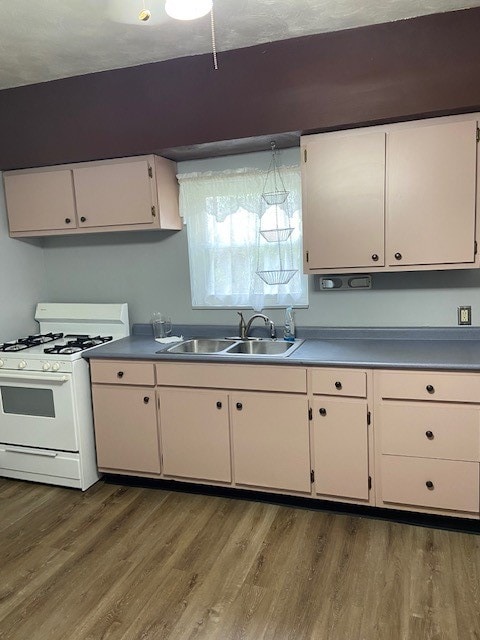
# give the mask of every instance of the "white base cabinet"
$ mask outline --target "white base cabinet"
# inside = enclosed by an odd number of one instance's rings
[[[367,407],[366,401],[354,399],[321,397],[316,397],[313,402],[313,426],[315,489],[317,495],[332,496],[369,501],[369,465]]]
[[[480,515],[480,375],[473,373],[309,367],[214,363],[123,361],[92,360],[91,367],[98,464],[102,471],[272,492],[395,509],[479,519]]]
[[[108,472],[120,472],[147,474],[159,474],[161,470],[154,382],[154,369],[152,364],[141,362],[91,361],[92,396],[98,469]]]
[[[156,366],[157,373],[161,440],[165,475],[198,481],[208,480],[251,488],[311,494],[311,472],[306,371],[301,368],[241,365],[163,363]]]
[[[236,484],[267,489],[283,490],[307,493],[311,492],[308,404],[306,397],[289,394],[277,394],[244,392],[231,394],[231,404],[234,475]]]
[[[232,480],[230,451],[229,412],[229,399],[226,392],[219,390],[201,390],[186,388],[176,388],[160,387],[157,392],[160,424],[163,471],[165,475],[185,479],[190,479],[228,483]]]
[[[476,374],[423,371],[376,371],[375,376],[375,438],[376,448],[377,506],[406,510],[412,510],[464,517],[480,517],[480,376]]]

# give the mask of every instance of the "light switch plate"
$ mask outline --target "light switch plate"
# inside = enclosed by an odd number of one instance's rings
[[[472,323],[471,310],[471,306],[459,306],[457,310],[458,320],[458,325],[471,325]]]

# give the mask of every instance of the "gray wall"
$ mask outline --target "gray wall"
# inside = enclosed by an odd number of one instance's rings
[[[186,231],[175,232],[157,232],[123,233],[49,238],[44,241],[45,253],[47,298],[51,301],[108,302],[127,301],[130,306],[130,317],[133,322],[148,322],[153,311],[158,310],[170,313],[174,323],[195,323],[232,324],[236,322],[235,310],[193,310],[191,306]],[[297,311],[297,324],[308,326],[455,326],[457,305],[472,305],[473,325],[480,325],[480,271],[462,271],[385,274],[373,276],[373,290],[344,292],[310,292],[310,307]],[[179,163],[179,172],[229,169],[241,166],[268,166],[269,154],[250,154],[242,156]],[[282,161],[287,165],[298,160],[298,149],[281,152]],[[283,320],[283,311],[268,311],[277,323]]]
[[[18,337],[36,330],[37,326],[33,319],[35,306],[46,294],[45,279],[44,251],[37,241],[17,241],[9,238],[2,178],[0,173],[0,342]]]

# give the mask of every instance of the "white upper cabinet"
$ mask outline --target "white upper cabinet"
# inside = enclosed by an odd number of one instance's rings
[[[302,138],[302,162],[304,233],[304,264],[306,273],[320,273],[468,268],[477,267],[476,242],[477,118],[463,116],[419,121],[364,129],[306,136]]]
[[[304,141],[307,158],[303,165],[302,179],[303,183],[302,204],[304,220],[305,247],[308,252],[307,270],[378,266],[384,264],[385,133],[343,133],[307,137]]]
[[[67,170],[61,170],[54,172],[39,171],[33,173],[25,172],[6,173],[4,177],[5,183],[5,192],[9,215],[10,233],[27,233],[32,231],[59,230],[67,231],[77,228],[74,191],[71,172]]]
[[[72,234],[109,231],[164,229],[177,230],[183,228],[178,208],[178,184],[176,178],[176,163],[157,156],[150,155],[136,157],[5,172],[4,178],[9,228],[12,237]]]
[[[477,145],[476,136],[477,125],[476,121],[452,122],[392,131],[388,134],[387,159],[387,220],[386,253],[388,265],[429,265],[463,263],[473,263],[475,259],[474,243],[475,231],[476,162]]]
[[[148,179],[149,164],[146,159],[135,159],[130,162],[73,168],[73,174],[78,214],[80,227],[112,226],[136,224],[152,224],[154,220],[153,201],[151,180]]]

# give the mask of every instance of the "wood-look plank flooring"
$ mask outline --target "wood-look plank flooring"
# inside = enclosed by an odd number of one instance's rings
[[[428,640],[480,640],[480,536],[418,527],[371,519],[231,499],[98,483],[86,492],[0,479],[0,640]]]

